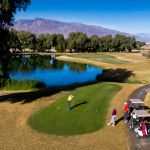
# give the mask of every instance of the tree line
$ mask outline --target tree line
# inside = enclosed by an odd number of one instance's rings
[[[11,29],[8,34],[9,34],[9,38],[7,44],[9,47],[9,49],[19,50],[21,51],[25,49],[40,51],[45,52],[43,51],[49,50],[53,48],[58,52],[67,52],[65,51],[72,52],[109,52],[107,51],[120,52],[127,51],[131,52],[134,48],[139,48],[145,44],[144,42],[136,41],[135,37],[133,37],[117,34],[117,35],[113,37],[109,35],[102,37],[96,36],[98,35],[87,36],[87,34],[80,32],[74,32],[70,33],[66,39],[64,37],[62,34],[41,34],[37,36],[35,34],[28,31],[17,31],[13,29]]]

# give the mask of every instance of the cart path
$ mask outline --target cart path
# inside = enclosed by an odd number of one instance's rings
[[[127,132],[129,136],[129,140],[131,149],[134,150],[150,150],[150,138],[147,138],[137,139],[134,133],[130,131],[132,130],[129,129],[129,126],[127,126]],[[145,97],[148,92],[149,90],[150,92],[150,84],[148,84],[146,85],[141,87],[134,91],[130,96],[130,98],[140,99],[144,100]]]

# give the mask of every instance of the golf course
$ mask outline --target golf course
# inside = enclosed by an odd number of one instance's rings
[[[46,0],[42,1],[38,0],[1,0],[0,3],[0,150],[150,150],[150,27],[150,22],[149,18],[150,14],[150,1],[144,0],[140,1],[122,0],[108,0],[103,1],[95,0],[72,0],[54,1]]]
[[[55,59],[60,59],[62,60],[95,65],[111,71],[119,69],[132,72],[127,76],[122,76],[124,83],[120,83],[115,81],[111,82],[99,82],[92,85],[85,85],[68,89],[62,89],[55,92],[47,92],[50,90],[26,91],[10,91],[0,90],[0,97],[1,102],[0,109],[1,111],[0,116],[1,120],[0,125],[0,130],[2,134],[0,135],[1,143],[0,148],[13,149],[21,148],[24,149],[35,149],[39,148],[58,149],[94,149],[109,149],[110,146],[118,150],[120,149],[120,145],[124,144],[125,146],[121,149],[129,149],[129,145],[125,125],[121,119],[123,115],[123,104],[134,90],[143,85],[143,82],[149,82],[148,74],[150,73],[149,69],[141,66],[148,64],[148,60],[143,57],[141,53],[134,53],[130,54],[126,53],[109,53],[103,54],[99,53],[95,59],[92,54],[90,58],[87,53],[86,59],[82,54],[70,55],[70,54],[59,56]],[[111,111],[114,106],[117,110],[117,124],[115,127],[105,126],[111,117]],[[67,102],[67,98],[70,94],[74,96],[71,106],[71,111],[68,110]],[[142,71],[134,65],[140,64]],[[112,59],[113,63],[109,63],[106,59]],[[141,84],[133,83],[138,80]],[[141,74],[144,75],[145,78],[141,78]],[[119,72],[119,77],[123,74]],[[129,80],[134,82],[128,83]],[[98,59],[98,55],[101,57]],[[102,58],[104,54],[104,59]],[[117,144],[115,144],[117,140]]]

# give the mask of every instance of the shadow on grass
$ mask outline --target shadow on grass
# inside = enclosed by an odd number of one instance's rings
[[[71,107],[71,110],[81,105],[89,103],[87,101],[83,101],[83,102],[77,104]]]
[[[121,117],[120,118],[116,120],[116,126],[118,124],[124,119],[123,116]]]
[[[125,69],[119,68],[117,69],[106,69],[104,70],[102,75],[98,75],[97,78],[97,80],[102,81],[117,82],[125,82],[129,77],[134,76],[134,73],[132,71]]]
[[[71,91],[77,88],[77,87],[81,87],[89,85],[98,83],[97,81],[95,82],[88,82],[84,83],[76,84],[71,85],[62,87],[52,87],[48,88],[35,91],[24,92],[12,93],[5,95],[0,96],[0,102],[4,102],[4,101],[13,103],[20,102],[23,104],[32,102],[33,101],[43,97],[47,97],[62,91]]]
[[[22,102],[22,104],[31,102],[38,99],[43,97],[47,97],[57,93],[61,91],[69,91],[73,90],[78,87],[81,87],[93,84],[96,84],[102,82],[109,82],[107,81],[116,82],[123,82],[131,76],[134,75],[131,71],[124,69],[114,69],[116,70],[110,69],[106,69],[108,70],[104,70],[103,74],[96,77],[97,80],[93,82],[79,83],[63,87],[52,87],[35,91],[25,92],[12,93],[7,95],[4,95],[0,96],[0,102],[8,101],[9,102],[14,103],[18,102]]]

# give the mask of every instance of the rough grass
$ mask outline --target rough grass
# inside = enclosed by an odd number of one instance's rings
[[[1,90],[35,90],[40,89],[45,87],[44,83],[38,82],[40,81],[28,80],[13,80],[9,79],[5,81],[4,82],[2,87],[0,87]]]
[[[143,84],[143,82],[139,80],[136,80],[132,79],[134,80],[128,79],[124,81],[126,82],[124,83],[137,84]]]
[[[43,109],[37,113],[30,117],[29,121],[28,121],[31,126],[38,131],[43,132],[48,134],[63,135],[74,135],[92,132],[97,130],[103,127],[106,121],[106,117],[109,105],[111,100],[114,96],[121,88],[120,86],[111,84],[103,83],[99,83],[101,84],[97,84],[84,87],[80,88],[70,93],[74,95],[74,99],[72,103],[72,107],[71,111],[68,111],[67,102],[66,100],[68,95],[60,99],[59,100],[48,107]]]

